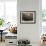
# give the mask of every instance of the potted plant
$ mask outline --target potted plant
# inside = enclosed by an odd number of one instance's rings
[[[0,27],[2,27],[3,26],[5,21],[4,20],[3,18],[0,18]]]

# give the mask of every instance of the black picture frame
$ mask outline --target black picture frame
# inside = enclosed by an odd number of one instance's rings
[[[20,24],[35,24],[36,22],[36,11],[20,11]]]

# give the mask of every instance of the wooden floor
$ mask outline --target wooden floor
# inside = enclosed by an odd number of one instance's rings
[[[3,41],[2,43],[0,40],[0,46],[5,46],[5,42]]]

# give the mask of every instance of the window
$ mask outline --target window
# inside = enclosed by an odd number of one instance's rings
[[[0,0],[0,17],[3,16],[4,16],[4,2],[1,2]]]
[[[9,22],[13,23],[11,24],[16,24],[17,27],[17,0],[11,1],[12,0],[8,1],[6,0],[4,1],[0,1],[0,17],[3,17],[5,19],[6,23]]]
[[[42,0],[42,26],[46,26],[46,0]]]
[[[42,32],[45,33],[46,33],[46,0],[42,0]]]

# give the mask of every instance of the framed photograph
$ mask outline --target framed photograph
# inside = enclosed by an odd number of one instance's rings
[[[36,23],[36,11],[20,11],[20,23],[23,24],[32,24]]]

